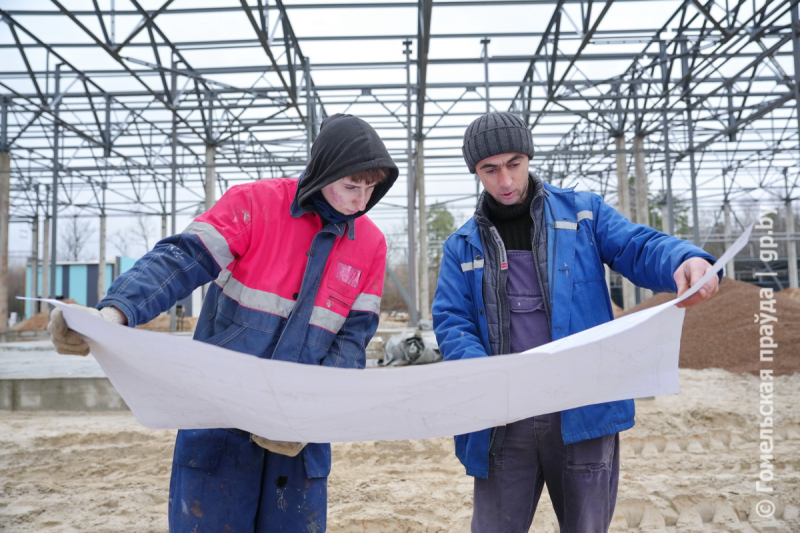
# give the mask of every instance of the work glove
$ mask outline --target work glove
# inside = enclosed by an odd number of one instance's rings
[[[47,330],[51,334],[51,339],[58,353],[69,355],[88,355],[89,351],[89,345],[81,335],[69,328],[60,308],[55,307],[51,312]],[[72,306],[90,314],[115,324],[122,324],[124,315],[113,307],[105,307],[99,311],[95,309],[78,305],[72,304]]]
[[[256,435],[251,435],[251,439],[259,446],[271,452],[292,457],[296,456],[300,453],[307,443],[300,443],[270,440]]]

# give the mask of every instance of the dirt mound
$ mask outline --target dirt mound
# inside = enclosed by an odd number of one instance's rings
[[[681,340],[680,367],[693,369],[720,368],[733,372],[758,374],[761,369],[772,369],[775,375],[789,375],[800,371],[800,300],[792,298],[784,291],[774,293],[777,320],[774,324],[774,340],[778,345],[772,362],[760,362],[759,357],[759,323],[755,322],[755,315],[759,313],[761,300],[758,286],[724,278],[716,295],[706,302],[687,309]],[[631,309],[626,314],[656,306],[675,298],[675,294],[659,293]]]
[[[170,318],[168,313],[162,313],[146,324],[137,325],[136,328],[150,330],[148,331],[169,332],[170,330]],[[197,317],[184,317],[182,320],[177,318],[177,331],[188,332],[192,332],[195,330],[198,319]]]
[[[50,309],[48,305],[47,308],[27,319],[21,321],[13,326],[12,329],[18,331],[46,330],[49,320]],[[64,299],[63,302],[73,304],[77,303],[74,299]]]
[[[13,329],[19,331],[42,330],[46,330],[49,320],[50,311],[48,309],[20,322],[13,326]],[[137,326],[135,327],[152,331],[166,332],[170,332],[170,321],[168,313],[163,313],[148,323]],[[178,327],[177,331],[194,332],[197,322],[197,317],[184,317],[182,321],[178,319]],[[78,303],[74,300],[65,298],[64,303]]]
[[[794,299],[798,301],[800,301],[800,288],[787,288],[780,292],[780,294],[787,296]]]

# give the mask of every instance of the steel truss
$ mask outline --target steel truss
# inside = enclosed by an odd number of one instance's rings
[[[790,206],[798,191],[800,144],[800,22],[796,0],[698,0],[651,2],[620,0],[380,1],[307,3],[282,0],[217,1],[197,8],[191,2],[129,0],[44,1],[0,8],[0,152],[11,153],[11,222],[49,217],[158,215],[176,220],[205,210],[207,201],[239,182],[300,174],[323,118],[335,112],[352,112],[374,125],[403,171],[401,181],[373,213],[379,225],[406,224],[413,244],[426,206],[445,204],[465,213],[474,205],[476,183],[463,164],[460,148],[465,125],[487,110],[508,110],[521,116],[532,128],[536,150],[532,166],[549,182],[596,191],[612,204],[622,204],[617,180],[639,165],[649,181],[649,195],[666,206],[665,215],[674,224],[676,206],[687,206],[696,221],[702,212],[719,218],[725,205],[755,202]],[[417,286],[415,246],[410,246],[411,294],[427,290]],[[697,222],[690,238],[702,240]]]

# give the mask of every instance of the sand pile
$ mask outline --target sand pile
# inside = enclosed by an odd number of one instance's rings
[[[136,326],[137,328],[161,332],[170,332],[170,317],[168,313],[162,313],[146,324]],[[176,331],[189,332],[194,332],[199,317],[185,317],[182,319],[176,319],[177,321],[176,325],[177,329]]]
[[[50,309],[48,304],[47,309],[43,310],[29,318],[21,321],[13,326],[12,329],[18,331],[46,330],[49,320]],[[74,299],[63,299],[62,302],[73,304],[77,303]]]
[[[39,312],[35,315],[16,324],[13,329],[19,331],[42,330],[46,330],[49,320],[50,309]],[[145,324],[137,326],[137,328],[146,329],[151,331],[170,332],[170,321],[168,313],[163,313],[151,321]],[[183,320],[178,322],[178,331],[193,332],[196,326],[198,317],[184,317]],[[65,298],[64,303],[78,303],[74,300]]]
[[[759,286],[723,278],[719,292],[709,300],[686,310],[681,342],[680,367],[697,369],[720,368],[737,373],[746,372],[756,374],[763,368],[772,368],[776,375],[785,375],[800,372],[800,300],[791,297],[783,291],[775,293],[777,323],[774,323],[774,340],[779,346],[775,351],[773,361],[767,365],[759,360],[759,323],[755,323],[755,316],[760,310]],[[659,293],[631,309],[628,313],[656,306],[675,298],[675,294]]]
[[[621,476],[617,508],[611,528],[612,533],[676,533],[691,532],[790,533],[800,529],[800,374],[775,379],[775,435],[773,492],[767,495],[754,490],[759,470],[759,378],[748,374],[735,374],[718,369],[702,370],[681,369],[681,393],[637,403],[637,425],[621,435]],[[0,531],[18,532],[167,533],[167,503],[174,431],[151,431],[137,424],[130,413],[87,413],[7,412],[0,414]],[[452,438],[412,441],[342,443],[333,445],[333,469],[329,481],[329,533],[468,532],[472,508],[472,480],[454,456]],[[545,490],[531,532],[556,533],[555,516]],[[761,519],[755,511],[756,503],[766,498],[776,504],[774,519]]]
[[[782,291],[780,291],[780,294],[787,296],[796,300],[800,301],[800,288],[795,289],[791,288],[787,288]]]

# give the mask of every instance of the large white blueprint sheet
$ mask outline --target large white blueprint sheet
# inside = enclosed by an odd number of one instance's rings
[[[519,354],[440,363],[431,365],[365,371],[312,366],[256,358],[186,338],[113,325],[59,301],[47,300],[62,309],[69,326],[87,338],[95,358],[141,424],[154,429],[237,428],[275,440],[309,442],[417,439],[456,435],[509,423],[528,417],[601,402],[678,393],[678,360],[684,312],[672,301]],[[752,229],[752,225],[716,264],[714,269],[680,299],[690,296],[744,246]]]

